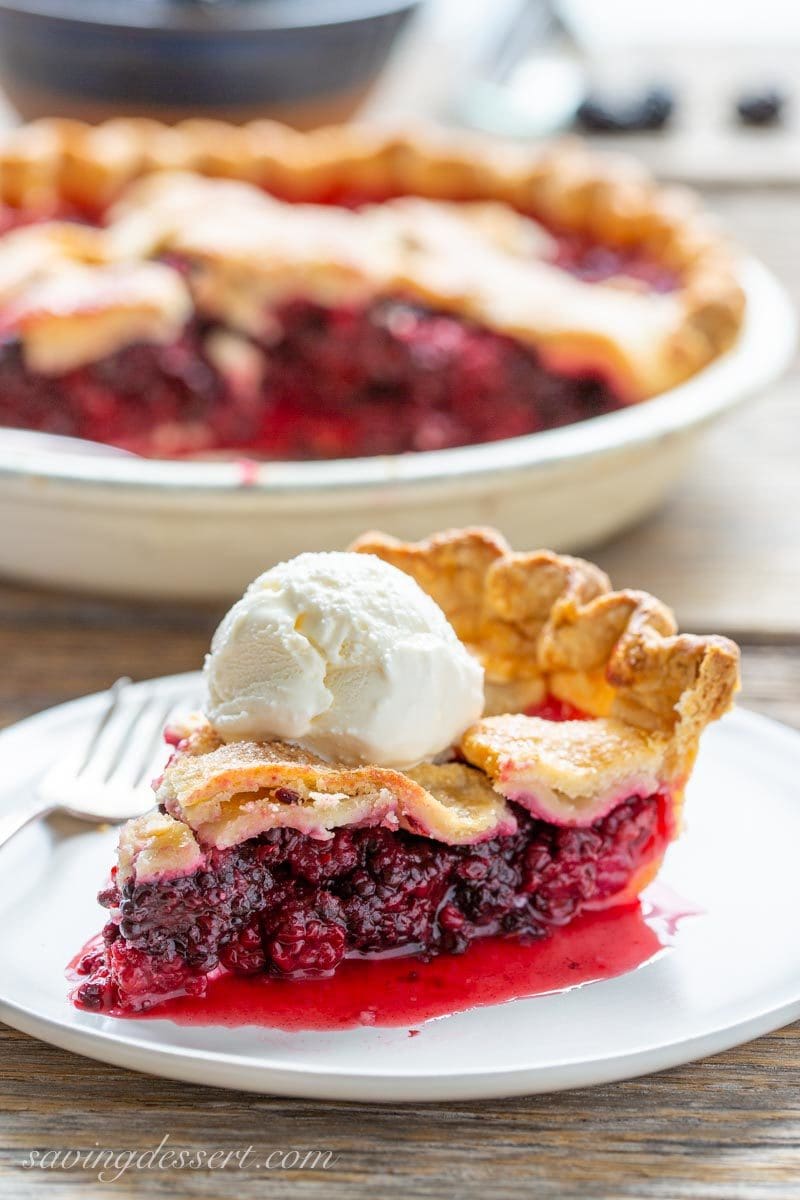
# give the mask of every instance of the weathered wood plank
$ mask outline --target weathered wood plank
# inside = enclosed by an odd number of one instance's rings
[[[0,1145],[0,1192],[21,1200],[47,1193],[59,1196],[110,1195],[285,1197],[337,1196],[349,1200],[438,1199],[453,1195],[476,1197],[487,1193],[510,1200],[531,1196],[567,1200],[606,1197],[663,1200],[796,1200],[800,1172],[800,1027],[796,1026],[707,1061],[646,1078],[591,1090],[505,1101],[391,1108],[264,1098],[152,1080],[98,1064],[91,1064],[0,1027],[0,1047],[6,1091]],[[340,1157],[331,1171],[273,1172],[228,1169],[222,1178],[210,1172],[134,1172],[120,1185],[94,1190],[85,1172],[27,1172],[19,1167],[30,1149],[107,1146],[118,1150],[155,1148],[166,1131],[173,1147],[238,1150],[253,1144],[255,1160],[278,1148],[326,1148]]]

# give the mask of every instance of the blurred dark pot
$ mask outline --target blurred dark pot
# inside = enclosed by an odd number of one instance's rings
[[[95,120],[117,115],[149,115],[169,120],[195,115],[243,119],[264,115],[275,116],[302,127],[344,118],[354,109],[385,62],[397,34],[419,0],[21,0],[14,3],[0,1],[0,84],[24,119],[53,114]]]

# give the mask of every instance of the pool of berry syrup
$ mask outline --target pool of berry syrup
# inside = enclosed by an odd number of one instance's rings
[[[130,1019],[167,1019],[181,1025],[237,1027],[251,1025],[292,1032],[345,1030],[361,1026],[408,1027],[411,1032],[428,1021],[468,1010],[570,989],[626,974],[654,960],[673,944],[681,923],[698,912],[660,884],[654,884],[638,902],[584,914],[546,938],[529,943],[513,938],[492,936],[476,940],[463,955],[443,955],[427,960],[407,955],[365,959],[347,958],[331,977],[287,981],[263,976],[236,976],[221,968],[211,976],[204,997],[184,996],[163,1002],[141,1013],[111,1010],[109,1015]],[[81,956],[98,943],[94,938],[72,961],[67,974],[77,981],[74,968]]]

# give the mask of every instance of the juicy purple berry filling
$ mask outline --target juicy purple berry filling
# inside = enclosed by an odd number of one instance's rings
[[[598,905],[621,892],[639,868],[660,855],[667,840],[668,804],[663,796],[625,800],[605,817],[586,829],[556,827],[517,809],[518,833],[470,846],[448,846],[417,835],[378,828],[341,829],[328,841],[318,841],[291,830],[276,830],[229,850],[211,850],[204,871],[167,881],[108,887],[98,898],[113,914],[104,931],[104,948],[84,955],[77,972],[90,977],[76,989],[75,1001],[88,1008],[144,1009],[171,995],[203,993],[207,973],[221,966],[236,973],[298,978],[331,974],[345,955],[369,955],[401,950],[429,955],[464,952],[473,939],[489,934],[516,934],[535,939],[570,921],[587,905]]]
[[[532,348],[459,318],[391,299],[362,307],[328,309],[302,300],[285,304],[269,317],[270,337],[253,343],[263,362],[261,377],[225,378],[216,370],[207,354],[209,326],[195,320],[171,346],[133,345],[101,360],[56,376],[40,376],[27,370],[18,341],[0,343],[0,425],[46,431],[110,444],[141,454],[164,458],[226,450],[279,459],[321,459],[442,449],[513,437],[580,421],[621,407],[613,389],[596,375],[562,376],[545,368]]]

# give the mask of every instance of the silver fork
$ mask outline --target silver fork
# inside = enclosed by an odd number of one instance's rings
[[[62,811],[78,819],[94,823],[118,823],[146,812],[155,803],[149,777],[157,771],[156,755],[166,721],[175,704],[175,700],[137,689],[137,695],[131,703],[124,703],[125,692],[132,680],[121,677],[108,690],[108,703],[87,742],[58,757],[41,779],[32,801],[7,813],[0,810],[0,847],[31,821],[55,811]]]

